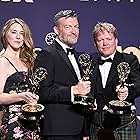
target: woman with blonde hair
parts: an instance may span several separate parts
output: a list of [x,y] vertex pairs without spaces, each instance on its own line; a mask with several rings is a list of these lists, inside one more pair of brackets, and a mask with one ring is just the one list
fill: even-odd
[[32,74],[33,69],[34,65],[34,46],[29,27],[22,19],[16,18],[12,18],[6,22],[2,30],[1,35],[1,40],[3,47],[6,50],[1,54],[0,59],[0,78],[0,93],[3,93],[0,96],[0,104],[2,104],[1,110],[3,111],[3,115],[1,127],[1,131],[2,139],[11,140],[15,139],[19,140],[39,140],[39,135],[37,134],[37,130],[29,130],[22,125],[19,121],[19,117],[20,117],[22,113],[22,109],[21,108],[23,104],[28,103],[37,103],[38,97],[30,92],[30,88],[29,78]]

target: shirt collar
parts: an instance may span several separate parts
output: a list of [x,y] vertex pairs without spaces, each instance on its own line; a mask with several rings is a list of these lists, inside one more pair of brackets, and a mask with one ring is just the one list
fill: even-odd
[[101,59],[104,60],[110,58],[113,60],[114,58],[114,54],[115,56],[116,50],[114,53],[107,57],[105,57],[101,56]]
[[57,38],[55,40],[59,43],[66,53],[67,53],[66,47],[67,48],[72,48],[70,47],[69,46],[65,44]]

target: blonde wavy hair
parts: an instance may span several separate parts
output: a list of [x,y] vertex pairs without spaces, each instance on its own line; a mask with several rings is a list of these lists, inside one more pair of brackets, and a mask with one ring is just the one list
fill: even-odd
[[2,30],[1,35],[1,41],[4,49],[6,49],[8,45],[8,41],[6,36],[8,31],[9,31],[10,27],[15,23],[17,23],[21,25],[23,29],[24,33],[23,32],[24,41],[23,46],[21,48],[20,52],[19,57],[23,63],[25,63],[28,69],[29,73],[33,71],[35,57],[33,56],[35,56],[34,51],[34,45],[33,40],[31,36],[31,32],[28,25],[21,19],[17,18],[11,18],[13,19],[9,19],[5,24]]

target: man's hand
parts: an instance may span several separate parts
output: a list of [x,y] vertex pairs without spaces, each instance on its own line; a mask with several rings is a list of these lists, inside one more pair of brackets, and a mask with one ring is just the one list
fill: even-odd
[[85,136],[87,137],[83,137],[83,140],[90,140],[89,137],[90,136]]
[[122,101],[126,100],[126,99],[128,95],[128,88],[126,86],[122,87],[119,85],[116,87],[116,91],[118,95],[119,100]]
[[74,95],[75,94],[76,94],[84,96],[88,94],[90,92],[91,88],[91,82],[89,81],[79,81],[77,85],[73,86]]

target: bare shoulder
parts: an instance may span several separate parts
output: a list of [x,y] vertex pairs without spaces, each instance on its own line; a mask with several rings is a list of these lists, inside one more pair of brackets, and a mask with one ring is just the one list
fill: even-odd
[[3,71],[8,70],[9,64],[8,60],[4,57],[2,56],[0,56],[0,71]]
[[0,87],[0,91],[3,91],[4,86],[7,78],[10,74],[11,70],[10,69],[10,65],[8,61],[5,57],[1,56],[0,57],[0,84],[1,82]]

